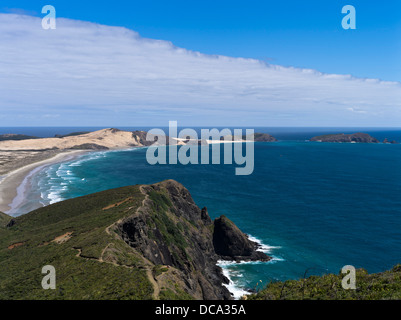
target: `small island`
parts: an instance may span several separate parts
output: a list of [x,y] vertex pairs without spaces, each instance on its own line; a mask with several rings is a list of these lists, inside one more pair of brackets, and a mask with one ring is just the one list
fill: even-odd
[[245,141],[252,140],[255,142],[274,142],[278,141],[275,137],[269,134],[263,133],[257,133],[257,132],[252,134],[239,136],[229,136],[221,137],[221,140],[230,140]]
[[310,141],[319,142],[324,142],[345,143],[379,143],[380,141],[366,133],[361,133],[347,134],[341,133],[339,134],[331,134],[316,136],[310,139]]
[[394,140],[389,141],[386,137],[383,141],[384,144],[398,144],[400,143]]

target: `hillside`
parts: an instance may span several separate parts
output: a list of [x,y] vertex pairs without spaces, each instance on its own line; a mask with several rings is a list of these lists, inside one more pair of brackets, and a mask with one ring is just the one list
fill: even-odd
[[[236,259],[240,257],[251,260],[267,260],[271,258],[257,250],[257,244],[251,241],[226,217],[212,222],[206,210],[197,207],[187,189],[172,179],[154,185],[130,186],[101,192],[57,203],[10,220],[8,215],[0,214],[0,299],[232,299],[224,284],[227,280],[216,263],[218,259]],[[57,290],[43,290],[41,286],[42,277],[41,268],[49,264],[55,266],[57,278]],[[228,237],[228,241],[220,243],[221,233]],[[233,243],[238,247],[235,252],[229,248]],[[219,250],[224,252],[224,257],[218,254]]]
[[[228,217],[222,216],[212,221],[206,208],[201,209],[197,207],[187,189],[173,179],[152,185],[138,185],[109,190],[57,203],[16,218],[0,213],[0,299],[200,299],[232,299],[224,284],[228,282],[215,262],[221,259],[236,260],[267,261],[271,258],[257,250],[259,245],[249,240]],[[343,274],[330,274],[280,282],[272,282],[259,292],[248,296],[247,300],[292,300],[315,299],[332,300],[401,299],[401,265],[397,265],[391,270],[371,275],[362,269],[357,270],[356,279],[357,290],[344,290],[341,286]],[[57,290],[43,290],[41,286],[42,277],[41,270],[46,264],[56,267]]]
[[266,288],[255,294],[247,296],[247,300],[301,300],[305,299],[324,300],[380,300],[401,299],[401,265],[397,265],[391,270],[374,274],[368,274],[366,270],[362,269],[356,270],[356,289],[344,290],[341,285],[344,274],[329,274],[322,276],[311,276],[305,279],[287,281],[270,283]]
[[20,140],[35,139],[39,139],[39,138],[35,136],[31,136],[20,134],[3,134],[1,135],[0,136],[0,141],[11,141],[9,140],[16,141]]
[[9,222],[12,218],[6,214],[5,214],[2,212],[0,212],[0,228],[3,227],[5,227]]

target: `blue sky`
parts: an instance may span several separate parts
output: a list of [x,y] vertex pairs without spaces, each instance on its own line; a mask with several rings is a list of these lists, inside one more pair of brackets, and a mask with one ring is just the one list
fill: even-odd
[[[398,126],[401,120],[401,2],[396,0],[378,1],[307,1],[225,1],[86,1],[66,0],[36,1],[2,0],[0,7],[0,126],[166,126],[169,120],[176,120],[184,126]],[[41,26],[41,7],[48,3],[57,9],[57,30],[43,30]],[[343,30],[341,7],[350,3],[356,7],[356,30]]]
[[[200,1],[176,0],[169,1],[161,0],[133,1],[115,0],[111,1],[53,0],[46,1],[24,0],[2,0],[0,6],[1,12],[21,12],[41,16],[41,9],[44,4],[50,4],[56,7],[58,16],[116,26],[122,26],[138,31],[142,37],[172,41],[174,45],[208,54],[217,54],[235,57],[246,57],[264,60],[273,64],[316,69],[322,72],[330,73],[351,74],[358,77],[378,78],[384,80],[401,81],[401,1],[395,0],[378,1],[366,0],[332,0],[328,1],[316,0],[283,0],[279,1],[257,0],[204,0]],[[357,16],[357,30],[345,30],[341,28],[342,13],[341,8],[347,4],[355,5]]]

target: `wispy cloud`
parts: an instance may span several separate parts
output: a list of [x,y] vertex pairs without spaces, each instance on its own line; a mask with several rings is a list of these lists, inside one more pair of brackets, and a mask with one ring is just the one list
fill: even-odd
[[[112,27],[79,21],[57,18],[57,30],[42,30],[40,18],[13,14],[0,14],[0,110],[4,117],[0,125],[159,125],[166,125],[168,120],[179,120],[184,125],[296,125],[317,126],[334,125],[338,126],[357,125],[398,126],[401,122],[401,83],[355,78],[349,75],[325,74],[315,70],[291,68],[268,64],[259,60],[206,55],[176,47],[169,42],[142,38],[136,32],[120,27]],[[30,115],[30,123],[22,123],[18,115]],[[58,117],[42,117],[51,114],[61,115]]]
[[358,109],[351,107],[346,109],[348,110],[355,113],[366,114],[367,112],[368,111]]

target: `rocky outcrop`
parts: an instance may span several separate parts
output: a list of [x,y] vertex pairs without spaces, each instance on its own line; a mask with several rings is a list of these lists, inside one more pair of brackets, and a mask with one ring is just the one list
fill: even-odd
[[137,130],[132,132],[132,136],[136,141],[138,145],[147,146],[149,146],[153,144],[155,142],[151,141],[147,141],[146,139],[147,133],[146,131],[139,131]]
[[383,141],[384,144],[400,144],[398,142],[394,140],[390,141],[389,141],[386,137]]
[[6,228],[10,228],[14,226],[16,224],[16,220],[14,219],[12,219],[7,223]]
[[255,242],[249,240],[247,235],[245,234],[230,220],[226,216],[222,215],[222,216],[214,220],[213,244],[216,252],[221,258],[225,260],[248,261],[269,261],[271,258],[262,252],[258,251],[259,245]]
[[118,225],[118,232],[123,240],[155,265],[166,265],[176,268],[180,274],[179,279],[184,279],[185,292],[198,299],[231,299],[231,295],[223,284],[228,283],[221,270],[217,265],[218,260],[259,260],[266,261],[270,259],[267,255],[257,250],[257,245],[248,239],[234,224],[224,216],[212,221],[206,208],[200,209],[194,202],[188,190],[176,181],[168,180],[157,184],[141,187],[147,196],[147,201],[137,215],[127,218]]
[[342,134],[332,134],[317,136],[310,139],[310,141],[323,142],[348,143],[379,143],[379,141],[375,138],[369,135],[370,134],[362,133],[346,134],[340,133]]

